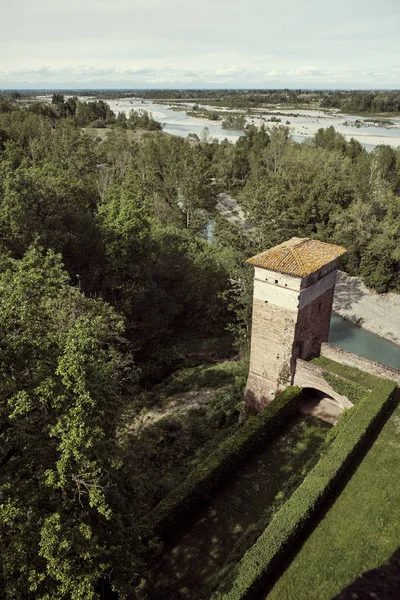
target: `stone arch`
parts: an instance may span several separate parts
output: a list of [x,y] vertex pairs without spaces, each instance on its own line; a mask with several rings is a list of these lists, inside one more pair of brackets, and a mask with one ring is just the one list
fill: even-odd
[[326,381],[323,370],[318,366],[308,362],[298,359],[296,362],[296,368],[293,380],[293,384],[303,388],[311,388],[329,396],[337,405],[344,409],[346,408],[350,408],[354,405],[347,397],[340,394],[333,389],[330,383]]
[[311,387],[303,387],[303,392],[299,404],[300,411],[305,414],[310,414],[323,420],[332,425],[335,425],[338,421],[345,408],[342,404],[340,404],[333,398],[324,391],[321,391]]

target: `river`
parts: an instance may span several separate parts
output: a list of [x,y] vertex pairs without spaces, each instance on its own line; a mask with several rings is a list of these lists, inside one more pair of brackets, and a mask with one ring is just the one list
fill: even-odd
[[210,136],[219,140],[227,139],[232,142],[236,142],[239,137],[243,135],[243,132],[238,130],[224,130],[219,122],[199,118],[189,117],[185,111],[190,109],[186,106],[184,111],[172,110],[172,108],[166,105],[153,103],[149,101],[143,101],[136,99],[122,98],[115,100],[106,100],[110,107],[116,114],[123,111],[128,114],[130,110],[136,110],[145,109],[152,113],[153,117],[160,122],[165,132],[171,134],[183,137],[187,137],[190,133],[200,136],[207,126]]
[[[378,123],[368,122],[368,113],[362,116],[350,115],[333,110],[325,111],[321,109],[315,110],[289,109],[283,107],[271,106],[270,108],[254,109],[249,113],[245,110],[236,112],[243,112],[246,116],[246,123],[255,123],[258,127],[264,124],[268,130],[278,124],[289,126],[293,141],[300,142],[312,138],[319,129],[333,126],[337,132],[342,133],[348,142],[352,138],[359,141],[368,151],[372,151],[376,146],[384,144],[389,145],[395,148],[400,146],[400,118],[396,117],[381,118]],[[134,97],[121,98],[105,100],[116,114],[133,110],[145,109],[152,113],[154,118],[160,122],[164,132],[186,138],[191,133],[200,136],[207,127],[212,139],[216,138],[221,141],[226,139],[233,143],[244,135],[244,131],[223,129],[220,122],[187,116],[186,111],[193,107],[193,101],[182,105],[183,110],[177,110],[175,106],[155,102]],[[51,94],[36,95],[37,100],[51,103]],[[204,108],[230,113],[228,109],[204,104]],[[95,97],[79,97],[83,101],[95,100]],[[272,116],[281,121],[271,122]]]
[[360,356],[376,361],[384,365],[400,370],[400,346],[391,342],[355,325],[336,314],[332,313],[329,337],[329,343]]
[[[253,122],[259,127],[263,122],[267,128],[272,127],[277,124],[268,120],[277,113],[276,117],[281,119],[281,124],[287,124],[295,141],[301,142],[312,137],[318,129],[333,126],[349,140],[353,138],[359,141],[369,151],[373,150],[377,145],[386,144],[395,147],[400,146],[400,118],[389,118],[393,125],[383,126],[366,122],[368,115],[361,116],[349,115],[333,111],[325,112],[321,110],[302,110],[277,108],[253,110],[253,116],[247,117],[247,123]],[[183,110],[174,110],[171,106],[164,104],[158,104],[149,100],[143,101],[137,98],[122,98],[113,100],[106,100],[113,111],[117,113],[123,111],[127,113],[131,110],[145,109],[151,112],[156,120],[162,123],[163,131],[186,138],[189,133],[194,133],[200,136],[206,126],[212,138],[220,140],[227,139],[234,143],[243,135],[243,131],[233,130],[224,130],[219,122],[199,118],[189,117],[185,111],[191,108],[192,103],[188,103]],[[211,106],[204,107],[210,109],[216,108]],[[218,111],[224,110],[218,107]]]

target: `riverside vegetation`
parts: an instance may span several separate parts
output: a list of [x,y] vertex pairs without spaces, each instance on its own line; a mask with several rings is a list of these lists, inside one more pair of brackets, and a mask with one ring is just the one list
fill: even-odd
[[[74,103],[56,95],[51,106],[39,103],[21,107],[17,98],[0,99],[0,463],[0,539],[3,547],[0,563],[0,591],[5,600],[95,599],[115,588],[121,599],[134,597],[134,591],[159,549],[159,541],[143,531],[143,521],[170,492],[227,437],[244,427],[238,418],[245,378],[250,325],[252,272],[243,263],[248,256],[294,235],[317,237],[344,245],[350,250],[342,265],[350,274],[361,274],[376,291],[399,290],[400,153],[384,145],[368,155],[356,141],[347,142],[332,129],[319,131],[311,143],[295,144],[285,127],[277,127],[270,133],[250,127],[236,145],[204,139],[196,142],[165,135],[143,113],[117,118],[102,101]],[[133,424],[138,416],[167,406],[172,394],[213,388],[214,392],[199,408],[171,414],[138,430]],[[218,191],[234,190],[256,229],[252,239],[217,215],[216,206]],[[105,124],[109,130],[104,140],[83,131],[82,126]],[[128,141],[128,127],[153,130],[134,141]],[[206,237],[212,222],[212,240]]]

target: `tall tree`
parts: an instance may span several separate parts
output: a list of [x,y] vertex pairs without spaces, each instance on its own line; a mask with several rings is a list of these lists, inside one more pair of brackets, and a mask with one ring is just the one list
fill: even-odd
[[[58,255],[32,247],[20,261],[2,256],[0,268],[0,418],[1,422],[0,477],[0,537],[2,549],[0,561],[0,590],[3,599],[56,600],[60,599],[87,600],[95,597],[95,583],[118,562],[118,548],[112,545],[113,536],[118,536],[119,519],[111,512],[119,497],[116,488],[120,458],[116,440],[115,429],[121,401],[123,356],[119,351],[123,326],[121,320],[109,306],[98,300],[88,299],[69,285]],[[125,540],[129,547],[129,534]]]

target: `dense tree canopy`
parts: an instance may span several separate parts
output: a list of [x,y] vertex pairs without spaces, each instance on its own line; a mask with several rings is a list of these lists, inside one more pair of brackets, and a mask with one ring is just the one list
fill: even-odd
[[[308,236],[345,245],[349,249],[342,266],[378,291],[400,290],[400,151],[381,145],[369,154],[354,140],[348,142],[332,128],[320,130],[309,143],[296,144],[287,127],[249,128],[236,144],[212,140],[206,130],[200,138],[185,139],[162,134],[149,113],[142,112],[116,117],[102,99],[91,103],[54,93],[51,104],[33,102],[23,109],[12,96],[0,102],[0,535],[3,549],[0,561],[0,595],[6,599],[81,600],[99,597],[100,584],[110,580],[124,598],[132,598],[155,542],[143,544],[143,513],[150,510],[168,484],[158,482],[164,466],[174,465],[179,473],[186,472],[178,460],[192,460],[190,453],[208,437],[197,420],[191,443],[176,424],[156,427],[131,444],[147,471],[130,456],[131,464],[123,466],[122,418],[134,405],[139,411],[146,407],[142,394],[180,366],[191,363],[187,340],[213,338],[234,340],[234,352],[247,353],[251,315],[251,270],[245,264],[246,257],[292,236]],[[254,229],[243,231],[217,214],[217,192],[230,190],[239,199]],[[103,139],[82,129],[92,123],[109,128]],[[249,100],[245,93],[230,98],[235,104]],[[301,98],[299,93],[280,92],[282,98]],[[128,129],[152,130],[140,136]],[[250,99],[261,103],[261,95],[255,92]],[[169,474],[169,486],[175,484],[174,474]],[[216,438],[220,420],[211,431]]]
[[121,320],[104,302],[87,298],[69,283],[58,256],[33,245],[19,261],[3,255],[0,267],[0,324],[1,346],[0,364],[1,384],[0,395],[1,429],[0,532],[2,547],[0,586],[3,598],[64,598],[83,599],[94,597],[94,585],[107,569],[112,569],[109,536],[118,532],[118,521],[111,511],[117,502],[116,475],[120,460],[115,440],[115,426],[121,404],[122,382],[127,358],[119,349],[123,327]]

